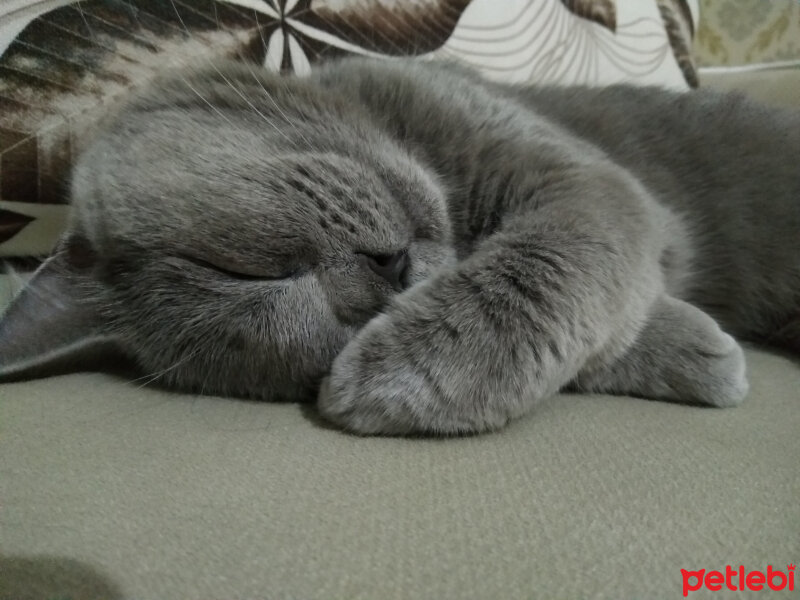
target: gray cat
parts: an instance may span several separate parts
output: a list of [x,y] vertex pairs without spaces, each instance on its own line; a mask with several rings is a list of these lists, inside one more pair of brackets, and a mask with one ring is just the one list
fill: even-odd
[[82,156],[72,174],[72,221],[59,246],[0,322],[0,374],[7,378],[33,374],[74,357],[119,350],[160,383],[181,390],[264,399],[317,399],[321,415],[348,430],[368,434],[449,434],[495,430],[562,388],[729,406],[740,404],[748,390],[742,350],[732,336],[800,351],[800,114],[766,108],[739,97],[633,88],[545,88],[499,85],[451,64],[351,59],[323,66],[308,79],[281,78],[235,62],[163,77],[125,106]]

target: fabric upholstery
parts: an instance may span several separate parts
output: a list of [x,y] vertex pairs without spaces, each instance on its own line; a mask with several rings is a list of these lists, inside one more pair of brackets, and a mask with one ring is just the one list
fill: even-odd
[[800,63],[797,67],[761,69],[740,69],[700,70],[700,81],[702,86],[720,90],[745,93],[762,102],[777,106],[799,107],[800,103]]
[[[324,427],[303,407],[166,393],[108,375],[80,374],[0,386],[0,599],[306,599],[405,599],[457,600],[495,598],[681,598],[681,570],[782,567],[800,557],[800,409],[800,363],[753,350],[748,353],[753,393],[740,409],[716,410],[619,397],[559,396],[498,434],[446,440],[358,438]],[[760,597],[695,592],[693,598]],[[765,594],[770,598],[797,597],[788,592]]]
[[700,0],[702,17],[697,32],[695,52],[698,63],[702,66],[733,66],[760,63],[769,64],[789,62],[800,63],[800,2],[794,0]]

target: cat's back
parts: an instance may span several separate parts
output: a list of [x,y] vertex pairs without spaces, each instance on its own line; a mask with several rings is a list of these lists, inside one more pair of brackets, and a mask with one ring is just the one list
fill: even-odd
[[680,92],[651,87],[619,85],[601,88],[579,87],[511,87],[506,89],[541,114],[557,122],[574,134],[592,142],[642,179],[664,200],[685,209],[695,206],[697,197],[708,198],[724,194],[728,203],[747,205],[760,198],[766,188],[782,198],[800,197],[800,176],[796,167],[800,148],[800,111],[770,107],[751,100],[738,93],[722,93],[710,90]]
[[621,85],[602,87],[570,86],[508,85],[487,80],[471,69],[451,63],[402,60],[389,63],[366,59],[347,59],[324,66],[317,80],[323,87],[336,89],[377,114],[391,131],[402,137],[415,128],[427,144],[437,144],[459,153],[464,144],[481,145],[484,132],[512,140],[521,133],[532,143],[559,143],[587,156],[596,147],[646,182],[654,193],[666,195],[668,203],[677,191],[705,194],[723,191],[745,201],[766,185],[775,190],[797,180],[796,158],[800,149],[800,111],[768,107],[738,94],[701,90],[681,92],[652,87]]

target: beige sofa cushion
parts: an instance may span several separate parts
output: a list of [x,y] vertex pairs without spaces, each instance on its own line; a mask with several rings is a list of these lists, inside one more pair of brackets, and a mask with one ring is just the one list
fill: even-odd
[[[324,600],[364,598],[453,600],[500,598],[680,598],[682,590],[681,570],[782,567],[800,558],[800,409],[800,365],[795,361],[759,351],[749,351],[752,394],[741,408],[720,410],[606,396],[558,396],[498,434],[447,440],[357,438],[320,425],[310,408],[167,393],[108,375],[79,374],[0,386],[0,599],[127,598],[138,600],[243,598]],[[696,591],[690,598],[721,597]],[[795,596],[771,592],[770,599]]]
[[755,69],[741,68],[701,69],[700,74],[700,83],[702,87],[708,87],[726,91],[737,91],[742,92],[762,102],[778,106],[800,107],[800,63],[797,67]]

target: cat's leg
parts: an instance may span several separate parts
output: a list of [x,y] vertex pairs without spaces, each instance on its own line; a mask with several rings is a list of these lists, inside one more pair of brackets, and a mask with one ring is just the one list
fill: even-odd
[[552,187],[538,190],[536,203],[524,213],[515,215],[462,262],[398,296],[383,314],[370,321],[338,356],[320,392],[318,408],[324,417],[353,432],[386,434],[475,432],[498,428],[528,410],[537,400],[552,395],[574,378],[588,361],[608,363],[631,345],[647,318],[649,308],[664,290],[659,263],[663,219],[644,189],[616,168],[572,169],[568,177],[552,178]]
[[698,402],[721,407],[735,406],[741,403],[748,391],[744,356],[741,347],[731,336],[723,332],[715,321],[701,310],[683,301],[664,295],[654,303],[644,328],[627,351],[610,365],[601,365],[583,370],[570,387],[582,391],[624,394],[657,399]]

